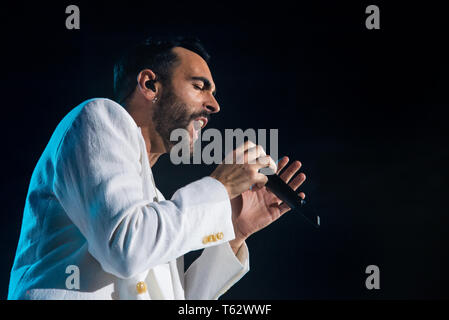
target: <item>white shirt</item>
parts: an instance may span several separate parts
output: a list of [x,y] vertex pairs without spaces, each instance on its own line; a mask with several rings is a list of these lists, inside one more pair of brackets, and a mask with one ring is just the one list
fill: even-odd
[[[231,217],[232,213],[227,191],[220,182],[208,176],[180,189],[167,201],[153,183],[144,140],[139,127],[123,107],[110,99],[91,99],[74,108],[58,125],[34,170],[26,199],[21,232],[10,281],[8,299],[217,299],[249,270],[249,254],[245,243],[235,256],[228,242],[235,237]],[[68,266],[76,266],[79,270],[79,288],[68,288],[66,281],[71,274],[66,272]],[[184,272],[183,255],[189,251],[204,249],[200,257]]]

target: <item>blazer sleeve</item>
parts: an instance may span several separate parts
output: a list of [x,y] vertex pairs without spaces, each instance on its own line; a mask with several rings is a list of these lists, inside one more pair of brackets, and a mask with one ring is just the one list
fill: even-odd
[[[87,240],[89,252],[101,265],[104,270],[121,278],[130,278],[157,265],[173,260],[190,251],[218,245],[227,242],[235,237],[231,217],[231,207],[226,189],[220,182],[208,176],[177,190],[171,200],[165,200],[158,203],[147,199],[143,193],[141,157],[147,157],[146,152],[140,152],[138,127],[128,113],[118,104],[95,100],[86,104],[75,118],[67,130],[55,154],[54,192],[65,211]],[[204,242],[205,235],[221,234],[220,239],[213,242]]]
[[249,255],[246,241],[235,255],[228,242],[216,246],[204,249],[202,253],[190,266],[186,272],[184,280],[185,292],[185,296],[187,300],[216,300],[245,275],[249,270]]

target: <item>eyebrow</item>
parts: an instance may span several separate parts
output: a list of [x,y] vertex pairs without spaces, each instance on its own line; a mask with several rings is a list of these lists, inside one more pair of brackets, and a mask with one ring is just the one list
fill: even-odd
[[[212,86],[212,85],[209,79],[206,78],[201,76],[195,76],[191,77],[191,80],[195,80],[202,81],[206,90],[210,90]],[[211,93],[215,96],[216,94],[216,89]]]

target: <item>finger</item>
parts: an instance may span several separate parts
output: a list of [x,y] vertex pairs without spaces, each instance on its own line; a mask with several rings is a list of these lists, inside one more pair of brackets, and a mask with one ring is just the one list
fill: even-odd
[[287,204],[283,203],[279,206],[280,216],[281,214],[281,216],[287,212],[291,210],[291,209]]
[[237,160],[243,160],[243,156],[245,152],[246,151],[250,148],[252,148],[256,146],[256,144],[250,140],[248,140],[227,154],[225,158],[224,163],[229,164],[233,164],[238,163]]
[[255,164],[257,161],[257,159],[267,155],[266,154],[265,151],[262,146],[258,145],[254,145],[256,146],[249,148],[245,151],[243,155],[244,157],[244,162],[241,163]]
[[277,174],[279,174],[282,169],[286,166],[289,161],[289,158],[286,156],[285,156],[281,159],[280,159],[277,165],[278,169],[276,173]]
[[242,153],[246,152],[247,150],[255,147],[256,145],[253,141],[249,140],[247,140],[241,145],[235,149],[235,152]]
[[301,167],[302,165],[300,161],[294,161],[294,162],[290,164],[280,176],[282,180],[284,180],[287,184],[290,180],[294,175]]
[[246,150],[255,146],[257,145],[253,142],[254,141],[248,140],[244,142],[243,147],[243,151],[247,151]]
[[[279,205],[280,215],[282,215],[287,212],[291,210],[291,208],[285,203],[283,202]],[[298,194],[302,199],[305,199],[306,194],[302,192]]]
[[259,170],[263,168],[267,168],[265,170],[261,170],[263,174],[273,174],[277,171],[277,167],[274,161],[269,155],[265,155],[258,158],[256,161],[255,167]]
[[306,179],[306,175],[303,173],[299,173],[289,184],[289,185],[293,190],[297,190],[297,189]]
[[262,146],[256,145],[253,143],[248,142],[246,145],[245,149],[242,147],[237,148],[233,153],[233,159],[235,164],[254,164],[256,163],[256,159],[262,156],[265,156],[266,154]]
[[257,191],[263,188],[264,186],[265,185],[260,185],[254,184],[253,186],[252,184],[251,190],[253,191]]
[[259,169],[259,172],[264,174],[267,175],[272,175],[276,173],[277,171],[277,166],[273,159],[272,160],[271,156],[267,155],[267,156],[259,158],[258,161],[260,163],[264,165],[263,167]]

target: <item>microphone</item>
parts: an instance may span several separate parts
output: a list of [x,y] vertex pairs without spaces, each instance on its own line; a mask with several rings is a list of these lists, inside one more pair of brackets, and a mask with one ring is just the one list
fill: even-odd
[[267,175],[268,180],[265,187],[269,190],[285,203],[293,210],[295,210],[301,214],[307,221],[317,228],[320,226],[320,218],[315,212],[314,208],[309,205],[309,203],[306,207],[306,201],[299,196],[291,187],[276,174]]

